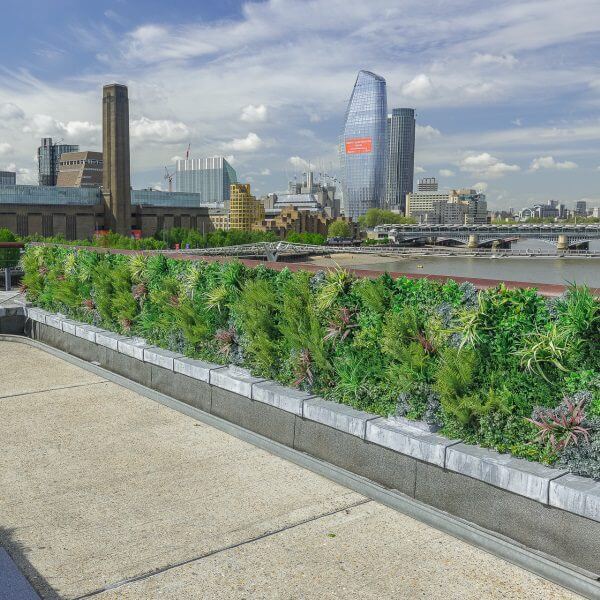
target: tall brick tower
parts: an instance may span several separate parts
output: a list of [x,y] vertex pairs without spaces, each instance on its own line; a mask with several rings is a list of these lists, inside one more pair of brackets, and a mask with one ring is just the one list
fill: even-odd
[[127,86],[119,84],[110,84],[103,86],[103,189],[105,220],[105,228],[122,235],[130,236],[131,231],[131,202],[130,169],[129,114],[128,91]]

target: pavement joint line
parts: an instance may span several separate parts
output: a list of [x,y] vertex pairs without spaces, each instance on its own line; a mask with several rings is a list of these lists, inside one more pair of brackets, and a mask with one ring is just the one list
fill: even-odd
[[104,378],[123,387],[177,411],[320,475],[427,525],[468,543],[587,598],[600,599],[600,583],[594,574],[526,547],[519,543],[409,497],[394,489],[389,489],[370,480],[253,432],[161,393],[53,347],[21,335],[0,334],[0,341],[8,341],[30,345]]
[[351,503],[341,508],[326,512],[280,528],[275,530],[269,531],[254,537],[250,539],[241,541],[200,555],[158,568],[124,580],[119,581],[80,596],[75,597],[73,600],[82,600],[96,596],[105,592],[117,589],[139,582],[192,563],[201,561],[215,555],[255,543],[260,541],[297,528],[305,525],[373,502],[369,497],[364,499]]
[[104,379],[104,380],[80,384],[76,384],[65,386],[61,386],[39,390],[35,390],[13,394],[6,395],[0,396],[0,400],[8,399],[17,397],[49,392],[84,387],[106,383],[111,383],[108,379]]

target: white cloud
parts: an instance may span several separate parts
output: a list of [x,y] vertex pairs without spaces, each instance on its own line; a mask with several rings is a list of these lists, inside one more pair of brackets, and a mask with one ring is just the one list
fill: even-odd
[[421,125],[417,124],[415,129],[416,137],[422,139],[430,139],[435,138],[441,136],[441,131],[435,128],[430,125]]
[[19,120],[24,118],[25,114],[23,110],[18,106],[11,102],[0,104],[0,118],[4,120]]
[[496,55],[485,53],[477,53],[473,59],[472,63],[477,66],[493,65],[497,65],[509,67],[513,67],[519,62],[514,55],[510,54]]
[[289,163],[293,166],[299,169],[308,169],[309,167],[309,162],[304,159],[298,156],[293,156],[288,159]]
[[534,159],[530,166],[530,171],[536,171],[542,169],[567,170],[570,170],[578,168],[578,166],[575,162],[569,161],[556,161],[553,156],[542,156]]
[[268,176],[272,174],[271,173],[270,169],[266,168],[261,170],[260,174],[264,176]]
[[511,122],[514,126],[520,127],[524,124],[523,123],[521,118],[517,118],[513,120]]
[[171,163],[175,163],[180,160],[183,160],[183,157],[178,155],[176,155],[172,157],[170,161]]
[[424,99],[431,95],[433,89],[433,85],[430,78],[425,74],[422,73],[416,76],[402,87],[402,93],[406,96],[417,99]]
[[477,182],[471,186],[472,188],[477,190],[481,192],[483,192],[487,191],[488,187],[489,187],[487,183],[485,182]]
[[3,156],[8,154],[12,152],[14,150],[13,149],[12,145],[6,142],[0,142],[0,156]]
[[86,121],[70,121],[64,124],[60,123],[60,127],[63,129],[66,136],[74,139],[78,137],[82,137],[86,138],[91,134],[95,134],[101,132],[101,127],[99,124]]
[[248,105],[242,109],[242,113],[240,117],[241,120],[247,122],[263,122],[267,120],[267,107],[263,104],[258,105]]
[[255,133],[251,132],[244,138],[235,138],[230,142],[223,144],[223,148],[237,151],[253,151],[259,149],[263,144],[263,140]]
[[440,169],[439,172],[440,176],[447,177],[452,177],[455,175],[454,171],[453,171],[449,169]]
[[101,128],[100,124],[87,121],[71,121],[63,122],[55,119],[51,116],[44,114],[35,114],[21,130],[25,133],[31,133],[42,137],[55,136],[66,138],[72,141],[84,144],[97,141]]
[[[417,174],[421,174],[426,172],[426,171],[422,166],[416,165],[414,168],[414,173]],[[599,168],[600,170],[600,167]]]
[[131,137],[139,141],[163,143],[176,143],[188,140],[190,136],[190,131],[186,124],[169,120],[153,120],[143,116],[139,119],[130,122],[130,131]]
[[224,157],[230,165],[235,166],[233,165],[238,164],[239,161],[236,159],[234,155],[228,155]]
[[497,158],[486,152],[478,154],[473,153],[464,157],[459,164],[462,171],[488,178],[500,177],[510,172],[515,172],[520,170],[520,166],[513,164],[508,164],[503,162]]

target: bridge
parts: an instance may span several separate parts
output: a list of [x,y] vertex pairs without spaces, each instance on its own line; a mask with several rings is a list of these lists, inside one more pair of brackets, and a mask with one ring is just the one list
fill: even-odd
[[414,248],[398,246],[323,246],[293,243],[280,241],[278,242],[265,242],[223,247],[174,250],[164,250],[159,252],[167,254],[186,254],[200,256],[263,257],[272,262],[276,262],[281,258],[287,256],[309,255],[354,254],[386,255],[392,258],[399,256],[483,256],[504,257],[513,256],[554,258],[563,256],[576,257],[593,257],[600,256],[600,252],[591,252],[584,250],[566,248],[560,249],[558,253],[554,250],[543,251],[537,250],[519,250],[488,248],[479,246],[475,247],[457,247],[453,248],[443,247]]
[[545,224],[467,225],[407,225],[389,224],[376,226],[374,230],[377,235],[387,235],[392,242],[403,244],[414,243],[461,244],[471,248],[491,246],[510,247],[510,243],[519,239],[531,238],[538,239],[555,244],[558,250],[579,249],[589,248],[589,242],[594,239],[600,239],[600,224]]

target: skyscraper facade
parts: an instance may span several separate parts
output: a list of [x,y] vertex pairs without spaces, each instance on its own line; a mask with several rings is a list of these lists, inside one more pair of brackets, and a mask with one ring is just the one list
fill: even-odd
[[237,174],[225,158],[217,156],[206,158],[178,160],[176,164],[176,192],[200,193],[202,204],[209,203],[223,204],[229,201],[230,195],[230,186],[237,181]]
[[103,193],[105,208],[105,228],[122,235],[130,236],[131,231],[131,200],[130,167],[129,114],[128,87],[117,83],[103,86]]
[[79,151],[79,146],[59,143],[54,144],[52,138],[42,138],[40,146],[37,153],[38,159],[38,182],[40,186],[56,186],[59,169],[60,158],[63,153],[70,152],[75,152]]
[[386,83],[384,78],[371,72],[360,70],[347,108],[343,130],[340,141],[340,159],[343,176],[343,199],[345,216],[355,219],[363,214],[370,208],[376,208],[383,205],[385,198],[387,156],[388,152],[386,141],[387,107]]
[[8,171],[0,171],[0,185],[16,185],[16,172]]
[[406,194],[413,192],[414,164],[415,136],[415,110],[410,108],[398,108],[392,110],[392,115],[388,119],[388,132],[389,146],[386,194],[386,208],[404,213],[406,205]]

